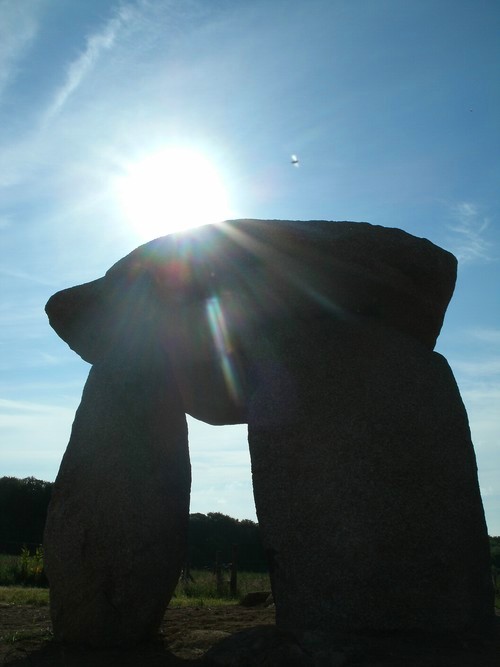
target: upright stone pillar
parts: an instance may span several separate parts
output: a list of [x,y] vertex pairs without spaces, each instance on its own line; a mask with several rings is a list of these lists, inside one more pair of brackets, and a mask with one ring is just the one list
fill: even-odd
[[99,646],[132,644],[150,637],[156,632],[175,587],[185,558],[189,511],[190,471],[185,414],[164,353],[160,350],[122,350],[118,347],[91,370],[75,420],[70,441],[57,477],[49,510],[45,533],[45,559],[50,588],[51,613],[55,638],[64,642]]
[[321,319],[273,334],[274,356],[267,366],[264,359],[257,377],[249,417],[249,439],[256,506],[263,542],[269,556],[278,627],[305,639],[311,633],[332,638],[343,632],[410,630],[437,632],[484,628],[493,620],[493,608],[486,527],[477,479],[476,464],[466,415],[454,378],[444,358],[425,347],[421,342],[372,320],[350,316],[341,320]]

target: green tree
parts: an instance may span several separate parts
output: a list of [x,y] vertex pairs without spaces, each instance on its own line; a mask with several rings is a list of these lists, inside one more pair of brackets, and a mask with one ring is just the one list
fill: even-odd
[[0,550],[5,553],[19,553],[24,543],[33,548],[42,543],[44,527],[53,484],[30,477],[20,479],[13,477],[1,477],[0,482]]
[[201,514],[191,514],[189,525],[189,563],[192,568],[208,568],[214,565],[216,552],[220,552],[222,563],[230,563],[233,555],[233,545],[238,546],[238,569],[246,571],[262,572],[267,570],[266,562],[260,539],[258,524],[249,520],[239,520],[220,513],[208,513],[207,515]]

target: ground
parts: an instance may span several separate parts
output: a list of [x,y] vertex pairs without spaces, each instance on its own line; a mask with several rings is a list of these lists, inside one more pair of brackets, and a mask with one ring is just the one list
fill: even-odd
[[[398,638],[372,639],[350,646],[323,658],[320,662],[303,663],[288,643],[286,652],[282,650],[283,640],[274,629],[274,607],[244,607],[239,605],[174,608],[167,610],[158,641],[133,651],[121,652],[113,650],[100,652],[67,651],[50,640],[49,608],[24,605],[2,605],[0,611],[0,664],[15,667],[106,667],[110,666],[165,667],[183,667],[207,664],[220,667],[294,665],[310,664],[325,667],[349,666],[378,667],[500,667],[500,616],[495,634],[486,639],[456,637],[452,639],[436,641],[424,648],[416,638],[410,640]],[[269,659],[255,658],[255,655],[275,656]],[[205,655],[216,644],[216,649]],[[275,649],[281,641],[280,650]]]

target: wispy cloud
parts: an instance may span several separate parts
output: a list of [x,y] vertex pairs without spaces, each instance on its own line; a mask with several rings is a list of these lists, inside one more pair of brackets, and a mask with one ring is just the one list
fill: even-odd
[[[500,496],[498,492],[499,463],[498,452],[498,446],[500,434],[499,420],[500,410],[500,361],[497,357],[489,362],[465,363],[453,364],[457,371],[457,380],[461,389],[461,393],[468,415],[477,461],[479,478],[482,496],[490,534],[499,534],[500,530],[499,514],[500,506]],[[492,369],[488,373],[488,365]]]
[[498,439],[499,435],[498,416],[500,412],[500,385],[490,387],[484,386],[469,387],[462,390],[462,397],[468,413],[473,441],[476,447],[479,466],[481,470],[487,471],[493,466],[498,467]]
[[34,14],[31,10],[37,6],[39,2],[21,2],[17,0],[3,0],[0,4],[0,101],[5,88],[14,80],[19,67],[19,63],[26,55],[29,44],[33,41],[37,33],[37,24]]
[[0,468],[3,474],[22,476],[30,474],[47,479],[54,479],[62,455],[67,444],[74,415],[73,409],[52,404],[43,404],[35,402],[0,399],[0,438],[2,442],[0,453]]
[[499,416],[500,412],[500,357],[497,346],[489,344],[500,341],[500,331],[493,328],[475,328],[463,332],[466,339],[474,340],[474,349],[468,353],[463,350],[458,357],[450,358],[450,364],[456,378],[468,415],[473,441],[475,447],[480,478],[482,487],[487,488],[493,470],[498,469],[498,447],[500,432]]
[[188,416],[189,441],[192,469],[192,479],[191,512],[206,512],[208,508],[218,508],[236,517],[255,519],[251,475],[251,468],[246,425],[226,426],[208,426]]
[[469,330],[468,334],[476,340],[486,343],[499,344],[500,346],[500,329],[488,328],[477,328]]
[[13,417],[18,414],[35,413],[45,413],[49,410],[56,410],[59,408],[48,406],[46,404],[27,401],[19,401],[0,398],[0,424],[5,419]]
[[452,367],[459,373],[467,376],[470,378],[482,378],[491,377],[496,375],[500,375],[500,357],[495,358],[476,361],[471,361],[457,360],[452,362]]
[[123,5],[118,11],[116,15],[105,24],[103,28],[87,37],[85,49],[81,55],[68,66],[64,84],[57,90],[45,115],[45,122],[50,120],[59,113],[70,97],[78,88],[92,70],[103,53],[110,50],[113,46],[121,29],[131,20],[133,13],[131,7]]
[[[40,285],[52,287],[57,283],[53,280],[48,280],[41,277],[37,275],[29,274],[26,272],[0,265],[0,274],[10,278],[14,278],[19,280],[31,282]],[[0,230],[1,228],[1,223],[2,219],[0,216]]]
[[491,252],[491,242],[487,239],[486,232],[490,224],[490,219],[484,216],[481,212],[479,206],[473,203],[464,201],[454,205],[452,208],[452,217],[453,221],[448,225],[448,230],[453,233],[449,240],[449,244],[451,249],[462,264],[477,261],[489,261],[493,259]]

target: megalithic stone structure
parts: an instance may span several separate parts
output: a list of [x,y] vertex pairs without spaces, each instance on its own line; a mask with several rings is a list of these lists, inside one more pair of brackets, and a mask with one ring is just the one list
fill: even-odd
[[[264,369],[248,420],[254,492],[263,540],[269,555],[278,626],[302,638],[317,634],[326,638],[349,632],[414,630],[441,633],[482,629],[491,621],[492,603],[483,511],[477,483],[476,466],[466,415],[454,378],[444,358],[398,332],[376,324],[362,329],[351,322],[309,325],[301,338],[284,334],[278,349],[287,363],[278,373],[274,367],[272,383]],[[284,375],[283,393],[273,393]],[[288,411],[286,423],[280,420],[280,412]],[[284,407],[290,394],[293,405]]]
[[[183,559],[190,478],[183,411],[212,424],[248,423],[255,501],[264,544],[269,557],[278,626],[305,642],[312,636],[328,638],[350,631],[418,630],[436,632],[486,628],[494,619],[487,534],[466,413],[447,361],[433,351],[456,280],[456,259],[448,252],[402,231],[360,223],[236,220],[163,237],[142,246],[113,266],[102,279],[57,293],[46,306],[53,329],[79,354],[93,365],[50,507],[45,540],[55,634],[66,641],[119,642],[142,639],[157,627]],[[128,529],[138,567],[113,573],[109,565]],[[91,584],[77,604],[86,623],[78,620],[72,597],[84,579]],[[150,583],[163,558],[169,567],[154,596]],[[122,603],[137,610],[131,627],[119,620]],[[144,590],[152,602],[144,607]]]
[[97,647],[135,644],[155,636],[185,563],[189,509],[190,471],[185,414],[164,353],[161,349],[145,350],[135,358],[117,349],[91,369],[75,419],[70,441],[54,486],[45,531],[45,563],[50,586],[51,613],[55,639],[63,642]]

